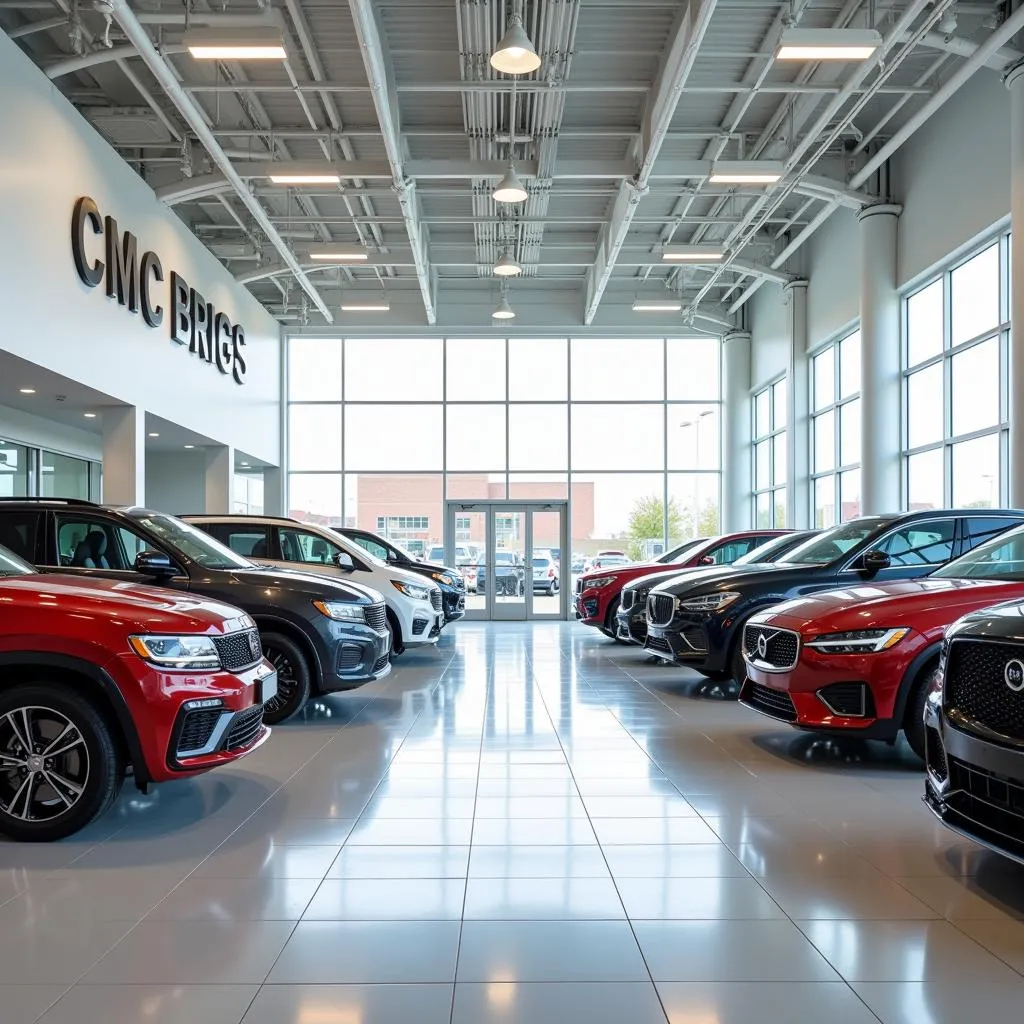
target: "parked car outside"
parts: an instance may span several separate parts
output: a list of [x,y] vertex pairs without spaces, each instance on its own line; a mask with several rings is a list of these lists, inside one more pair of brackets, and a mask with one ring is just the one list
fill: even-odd
[[535,552],[532,559],[532,584],[534,593],[546,593],[549,597],[558,594],[560,584],[559,571],[559,563],[549,551]]
[[962,615],[1008,600],[1024,599],[1024,527],[994,538],[921,579],[884,584],[858,585],[784,602],[752,617],[745,628],[743,643],[747,677],[739,699],[749,707],[799,728],[832,733],[841,732],[893,742],[902,730],[915,753],[924,758],[924,703],[937,669],[944,630]]
[[238,515],[184,516],[185,521],[212,535],[229,547],[268,564],[285,568],[300,569],[328,577],[356,581],[380,593],[385,603],[387,627],[391,634],[391,653],[397,657],[410,647],[436,644],[444,621],[442,595],[437,584],[407,570],[390,566],[350,540],[328,528],[286,518]]
[[465,582],[459,570],[414,558],[412,554],[401,546],[369,531],[344,527],[333,527],[334,531],[347,538],[390,566],[401,568],[432,580],[441,589],[445,624],[461,619],[465,614]]
[[[508,550],[498,550],[493,555],[490,569],[493,573],[493,595],[498,596],[524,596],[526,591],[526,569],[520,552]],[[482,589],[489,569],[488,556],[482,553],[477,566],[477,591]]]
[[45,570],[83,577],[109,577],[126,583],[155,584],[234,605],[253,617],[265,655],[277,671],[277,694],[265,702],[264,717],[269,724],[281,723],[299,711],[310,695],[349,690],[390,672],[389,641],[382,595],[348,580],[334,580],[301,572],[262,568],[227,548],[202,531],[174,517],[142,508],[113,508],[74,499],[8,499],[0,502],[0,540],[22,558]]
[[0,546],[0,811],[0,832],[14,840],[49,841],[70,836],[101,815],[114,803],[128,770],[143,791],[150,783],[189,777],[232,762],[258,748],[271,732],[263,722],[264,703],[276,694],[277,674],[263,655],[253,619],[234,607],[152,587],[68,574],[42,574],[11,551]]
[[596,628],[610,638],[617,639],[617,616],[622,588],[631,580],[665,571],[670,565],[680,569],[705,565],[729,564],[766,541],[785,532],[777,530],[746,531],[709,538],[698,538],[689,540],[667,552],[654,562],[635,564],[627,562],[601,568],[584,574],[576,583],[575,609],[577,617],[585,624]]
[[[618,639],[628,643],[643,644],[647,635],[646,603],[649,592],[657,585],[684,577],[690,581],[707,581],[717,575],[731,572],[730,566],[717,564],[680,569],[676,568],[641,577],[628,583],[622,588],[619,607],[616,618]],[[767,565],[784,560],[786,554],[818,533],[815,529],[780,535],[760,545],[731,563],[732,567]]]
[[670,581],[651,589],[647,603],[648,636],[644,647],[660,658],[691,667],[712,678],[744,680],[747,674],[741,641],[746,622],[755,614],[780,602],[831,589],[922,577],[1011,527],[1024,523],[1024,511],[965,509],[961,510],[935,510],[858,518],[825,531],[789,553],[784,561],[767,568],[745,567],[704,582]]
[[924,724],[926,773],[925,803],[947,828],[1024,865],[1024,642],[1024,603],[1018,601],[971,613],[949,627],[941,652],[939,670],[925,700]]

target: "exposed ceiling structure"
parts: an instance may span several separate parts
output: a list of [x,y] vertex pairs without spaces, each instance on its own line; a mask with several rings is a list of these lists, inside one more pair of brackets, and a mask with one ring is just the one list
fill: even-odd
[[[744,302],[766,281],[784,282],[801,272],[800,244],[834,212],[886,198],[886,158],[981,65],[999,69],[1022,55],[1012,47],[1024,15],[1016,3],[948,0],[448,0],[0,0],[0,24],[233,274],[286,324],[330,324],[344,307],[414,307],[420,324],[445,323],[451,308],[471,297],[482,307],[542,301],[553,290],[578,295],[579,323],[600,322],[601,309],[643,303],[679,304],[679,319],[717,329],[740,322]],[[864,60],[778,60],[781,36],[794,30],[874,29],[879,43]],[[265,38],[283,43],[285,59],[196,59],[186,47],[205,33],[231,40]],[[517,76],[496,71],[489,59],[517,15],[541,60],[538,70]],[[777,180],[753,184],[714,180],[740,160],[775,169]],[[527,195],[518,203],[497,203],[491,194],[512,163]],[[274,172],[325,177],[320,183],[274,184]],[[523,273],[499,277],[493,267],[503,255]]]

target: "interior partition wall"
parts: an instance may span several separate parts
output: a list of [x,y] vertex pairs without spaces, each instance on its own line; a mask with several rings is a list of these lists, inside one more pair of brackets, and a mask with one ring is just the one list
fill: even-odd
[[[570,551],[578,562],[604,548],[621,548],[637,559],[655,556],[673,542],[719,529],[721,477],[721,342],[715,337],[325,337],[296,334],[286,340],[286,422],[287,510],[293,516],[332,525],[347,524],[382,533],[417,554],[437,554],[445,545],[444,510],[446,501],[563,501],[569,504]],[[483,545],[486,538],[472,536],[472,518],[456,523],[456,543]]]

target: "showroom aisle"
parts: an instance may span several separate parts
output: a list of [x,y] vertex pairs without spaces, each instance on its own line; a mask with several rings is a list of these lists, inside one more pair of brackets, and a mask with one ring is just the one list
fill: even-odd
[[432,652],[410,654],[381,684],[323,703],[236,767],[140,796],[126,789],[116,810],[70,842],[34,847],[0,843],[0,1020],[7,1024],[145,1021],[155,1024],[420,1024],[587,1021],[591,1024],[737,1024],[826,1020],[833,1024],[1018,1019],[1024,996],[1024,873],[934,825],[920,801],[921,775],[907,752],[830,746],[758,718],[734,704],[693,698],[698,682],[568,624],[508,625],[461,624]]

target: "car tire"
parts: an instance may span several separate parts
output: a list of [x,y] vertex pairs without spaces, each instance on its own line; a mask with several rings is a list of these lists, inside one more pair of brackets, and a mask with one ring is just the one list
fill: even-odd
[[389,607],[386,611],[387,626],[390,634],[390,651],[392,659],[399,657],[405,653],[406,649],[403,639],[401,628],[397,618]]
[[[118,795],[126,771],[114,730],[102,712],[84,696],[59,683],[39,682],[16,686],[0,693],[0,753],[17,759],[24,747],[19,738],[24,738],[25,720],[19,712],[28,715],[28,729],[40,755],[69,729],[74,730],[58,749],[58,756],[41,762],[50,767],[30,775],[27,764],[24,771],[14,766],[0,773],[0,791],[7,810],[0,810],[0,833],[18,841],[45,842],[62,839],[80,830],[108,810]],[[36,782],[23,791],[26,780],[35,778]],[[48,782],[47,777],[64,781],[70,785]]]
[[733,647],[729,663],[730,668],[729,676],[740,689],[747,678],[746,663],[743,656],[742,646],[743,623],[741,623]]
[[928,694],[939,667],[933,664],[919,673],[909,698],[904,717],[903,728],[907,741],[913,753],[923,761],[925,760],[925,737],[924,712]]
[[617,597],[612,600],[606,613],[605,624],[602,630],[609,638],[622,645],[627,645],[625,641],[620,639],[617,634],[617,615],[620,605],[620,598]]
[[264,721],[271,725],[281,724],[296,715],[302,708],[309,697],[311,686],[311,673],[306,655],[292,639],[280,633],[269,632],[260,636],[266,658],[273,664],[278,674],[278,694],[264,705]]

